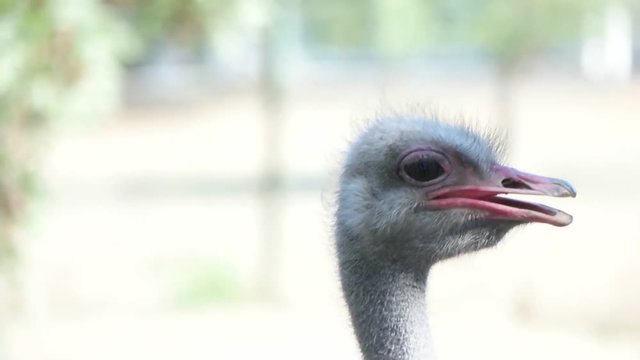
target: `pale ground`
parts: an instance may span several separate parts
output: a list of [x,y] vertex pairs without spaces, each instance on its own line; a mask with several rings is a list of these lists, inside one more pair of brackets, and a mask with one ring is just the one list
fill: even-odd
[[[492,118],[492,89],[482,80],[470,83],[416,79],[388,83],[383,91],[366,83],[347,87],[316,83],[290,94],[285,105],[284,163],[288,177],[316,179],[282,197],[283,218],[277,299],[271,303],[244,302],[186,308],[175,305],[175,288],[189,273],[213,263],[233,273],[244,291],[253,283],[259,240],[257,200],[254,194],[228,188],[226,181],[247,183],[263,168],[260,105],[249,93],[224,95],[212,103],[183,108],[129,109],[109,123],[65,131],[52,143],[45,160],[48,193],[44,198],[28,242],[23,283],[28,300],[25,316],[9,325],[7,354],[9,360],[165,359],[356,359],[357,353],[341,300],[332,259],[329,195],[340,152],[361,117],[382,108],[416,102],[436,104],[446,111],[467,113],[480,120]],[[578,189],[579,198],[548,201],[574,215],[574,224],[562,229],[538,224],[514,232],[498,248],[437,265],[429,282],[429,310],[436,349],[440,359],[640,359],[640,198],[637,187],[640,170],[640,85],[605,88],[575,80],[558,82],[530,78],[518,86],[516,142],[510,163],[526,171],[570,179]]]

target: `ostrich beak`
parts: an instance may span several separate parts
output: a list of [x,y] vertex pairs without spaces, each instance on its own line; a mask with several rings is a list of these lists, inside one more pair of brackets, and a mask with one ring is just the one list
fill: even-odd
[[576,192],[573,186],[565,180],[547,177],[526,173],[512,168],[501,166],[494,166],[491,170],[491,175],[486,179],[473,181],[472,185],[446,187],[428,194],[424,205],[424,209],[448,209],[461,208],[482,210],[486,212],[488,218],[524,222],[537,222],[550,224],[556,226],[566,226],[572,222],[572,216],[560,210],[545,205],[499,196],[505,194],[544,195],[554,197],[576,197]]

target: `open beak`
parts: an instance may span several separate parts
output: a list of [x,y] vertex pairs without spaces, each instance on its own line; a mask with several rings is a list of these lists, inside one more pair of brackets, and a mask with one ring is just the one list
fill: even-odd
[[567,181],[525,173],[512,168],[500,166],[493,166],[491,179],[480,181],[476,184],[443,188],[428,194],[424,205],[425,209],[448,209],[461,208],[483,210],[488,214],[488,218],[524,222],[537,222],[550,224],[556,226],[566,226],[572,222],[572,216],[560,210],[545,205],[499,196],[503,194],[516,194],[545,195],[555,197],[576,197],[576,191]]

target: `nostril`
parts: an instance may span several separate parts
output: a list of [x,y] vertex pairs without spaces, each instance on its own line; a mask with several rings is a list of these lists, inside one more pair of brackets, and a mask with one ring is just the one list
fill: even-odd
[[509,178],[505,178],[501,183],[503,187],[507,188],[522,189],[531,189],[528,185],[515,179]]

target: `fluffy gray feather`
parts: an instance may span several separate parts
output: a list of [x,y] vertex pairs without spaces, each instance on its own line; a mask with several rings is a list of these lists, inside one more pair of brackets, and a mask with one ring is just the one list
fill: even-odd
[[516,223],[492,221],[480,217],[478,212],[471,210],[455,210],[424,212],[414,211],[422,200],[421,195],[398,176],[398,160],[407,149],[423,146],[435,146],[453,154],[480,176],[489,172],[491,166],[499,161],[501,147],[495,136],[482,135],[464,124],[452,125],[426,117],[394,116],[372,121],[350,146],[340,178],[335,217],[336,247],[343,289],[359,344],[366,359],[425,359],[431,356],[426,311],[425,295],[427,275],[432,264],[443,259],[495,245]]

